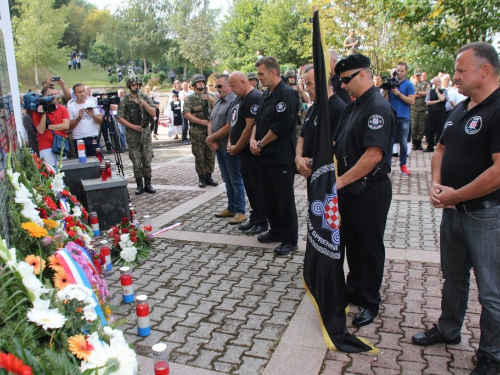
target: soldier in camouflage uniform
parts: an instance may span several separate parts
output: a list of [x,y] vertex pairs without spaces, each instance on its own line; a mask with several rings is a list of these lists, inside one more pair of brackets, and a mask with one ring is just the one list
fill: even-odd
[[301,133],[303,126],[304,119],[306,111],[304,109],[303,103],[311,103],[309,98],[300,85],[297,85],[295,71],[291,70],[287,70],[284,75],[286,82],[288,86],[295,90],[297,95],[299,112],[297,116],[296,139],[294,143],[296,146],[296,141],[297,141]]
[[210,110],[215,102],[215,98],[208,94],[205,87],[206,79],[202,74],[197,74],[193,76],[191,84],[195,93],[186,97],[184,102],[183,113],[184,118],[189,121],[192,147],[192,152],[195,157],[195,167],[199,177],[199,187],[203,189],[206,185],[215,186],[219,184],[212,179],[215,163],[215,151],[212,151],[205,141],[208,135],[208,130],[210,114]]
[[151,185],[151,178],[152,174],[151,163],[153,156],[153,152],[150,125],[153,123],[153,119],[156,114],[154,103],[150,97],[140,92],[141,80],[137,77],[128,77],[126,84],[130,92],[123,97],[118,108],[117,117],[117,121],[126,127],[126,140],[129,150],[129,156],[133,164],[133,171],[137,184],[136,195],[140,195],[145,191],[154,195],[155,190]]
[[423,150],[422,145],[422,138],[424,133],[427,115],[427,107],[425,101],[425,99],[427,92],[430,88],[430,84],[422,79],[423,70],[419,68],[415,69],[415,74],[417,81],[415,85],[415,102],[411,108],[411,128],[413,144],[413,150]]

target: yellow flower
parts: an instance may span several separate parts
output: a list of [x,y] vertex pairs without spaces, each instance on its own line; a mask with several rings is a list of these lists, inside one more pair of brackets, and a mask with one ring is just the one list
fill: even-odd
[[25,262],[33,266],[35,275],[39,275],[41,271],[45,270],[46,265],[46,261],[39,256],[32,255],[28,255],[25,259]]
[[60,264],[55,255],[52,255],[48,258],[49,262],[49,268],[50,268],[56,272],[64,272],[64,269],[62,265]]
[[54,229],[58,227],[58,223],[56,221],[48,219],[42,219],[46,227],[50,229]]
[[47,236],[48,233],[44,228],[39,226],[35,223],[31,222],[26,222],[28,223],[22,223],[21,226],[23,228],[27,231],[28,231],[30,236],[38,238],[42,237]]
[[78,359],[82,360],[87,361],[90,355],[91,351],[89,350],[89,346],[86,339],[84,335],[79,334],[68,338],[68,347],[72,354],[76,356]]
[[55,287],[60,290],[64,289],[70,283],[66,274],[63,270],[62,272],[57,272],[54,276],[53,278],[54,284]]

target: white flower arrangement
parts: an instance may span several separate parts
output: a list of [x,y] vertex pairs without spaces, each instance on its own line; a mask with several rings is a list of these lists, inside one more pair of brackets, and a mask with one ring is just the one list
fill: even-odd
[[134,247],[133,244],[132,242],[130,247],[124,247],[122,251],[120,252],[120,256],[127,262],[131,263],[135,261],[137,253],[137,248]]
[[87,321],[93,321],[97,319],[97,315],[95,311],[97,304],[92,295],[92,290],[86,287],[84,287],[74,284],[68,284],[64,289],[57,292],[57,299],[60,301],[64,301],[74,299],[81,302],[85,303],[85,307],[83,309],[84,316]]
[[59,193],[64,189],[65,185],[63,181],[65,174],[64,172],[60,172],[55,175],[51,184],[51,189],[54,193],[54,195],[58,196]]

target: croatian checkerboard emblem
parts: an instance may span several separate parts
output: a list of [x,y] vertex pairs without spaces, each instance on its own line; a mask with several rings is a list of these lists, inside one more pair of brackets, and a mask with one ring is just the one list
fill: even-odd
[[384,118],[379,115],[373,115],[369,118],[368,122],[368,126],[370,129],[377,130],[381,128],[384,124]]
[[286,109],[286,104],[283,102],[281,102],[276,105],[276,111],[280,113],[285,111]]
[[323,201],[318,200],[311,202],[311,211],[314,215],[322,218],[322,223],[321,227],[328,230],[332,233],[331,236],[331,242],[338,245],[340,242],[339,228],[340,226],[340,216],[338,206],[338,202],[337,187],[335,182],[332,188],[332,194],[325,194],[325,197]]
[[482,126],[482,118],[479,116],[475,116],[468,120],[468,121],[465,126],[465,132],[470,135],[475,134],[479,132]]

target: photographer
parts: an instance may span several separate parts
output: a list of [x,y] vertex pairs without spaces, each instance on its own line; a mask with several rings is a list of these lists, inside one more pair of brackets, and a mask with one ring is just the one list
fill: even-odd
[[[406,165],[407,161],[407,148],[408,136],[410,128],[410,107],[415,103],[415,89],[412,83],[404,77],[407,75],[407,64],[403,62],[397,63],[396,76],[399,86],[391,89],[390,90],[386,89],[384,96],[391,103],[397,114],[397,127],[395,140],[400,143],[400,149],[399,153],[400,159],[400,167],[401,173],[411,175]],[[395,144],[394,140],[391,144]]]
[[[56,76],[52,76],[54,77],[48,77],[42,84],[43,87],[50,87],[54,89],[55,89],[55,85],[56,81],[57,83],[60,87],[62,91],[62,93],[57,96],[57,103],[58,103],[62,105],[67,106],[68,102],[72,99],[71,92],[65,84],[65,81],[61,78],[63,77]],[[56,90],[55,94],[57,95],[58,93]]]
[[432,85],[431,90],[428,91],[425,100],[428,109],[427,122],[427,126],[428,132],[427,137],[428,145],[424,152],[434,152],[435,137],[438,143],[439,141],[447,115],[446,107],[447,99],[447,91],[441,87],[442,80],[438,77],[436,77],[431,80]]
[[53,153],[52,150],[53,138],[54,140],[53,132],[67,138],[66,130],[69,129],[70,123],[70,119],[68,111],[66,108],[57,104],[55,96],[57,92],[54,87],[47,85],[42,90],[42,94],[43,98],[52,99],[51,101],[45,104],[41,104],[37,107],[37,111],[33,113],[33,124],[35,125],[38,135],[38,145],[40,157],[44,159],[46,162],[55,167],[58,161],[59,155]]
[[86,156],[96,156],[95,150],[100,147],[98,142],[99,128],[102,122],[102,116],[99,111],[94,102],[87,99],[87,94],[85,88],[82,83],[78,83],[73,86],[73,91],[76,97],[76,100],[69,104],[68,108],[70,115],[70,127],[73,131],[73,142],[76,150],[77,148],[77,140],[83,140],[85,144]]

